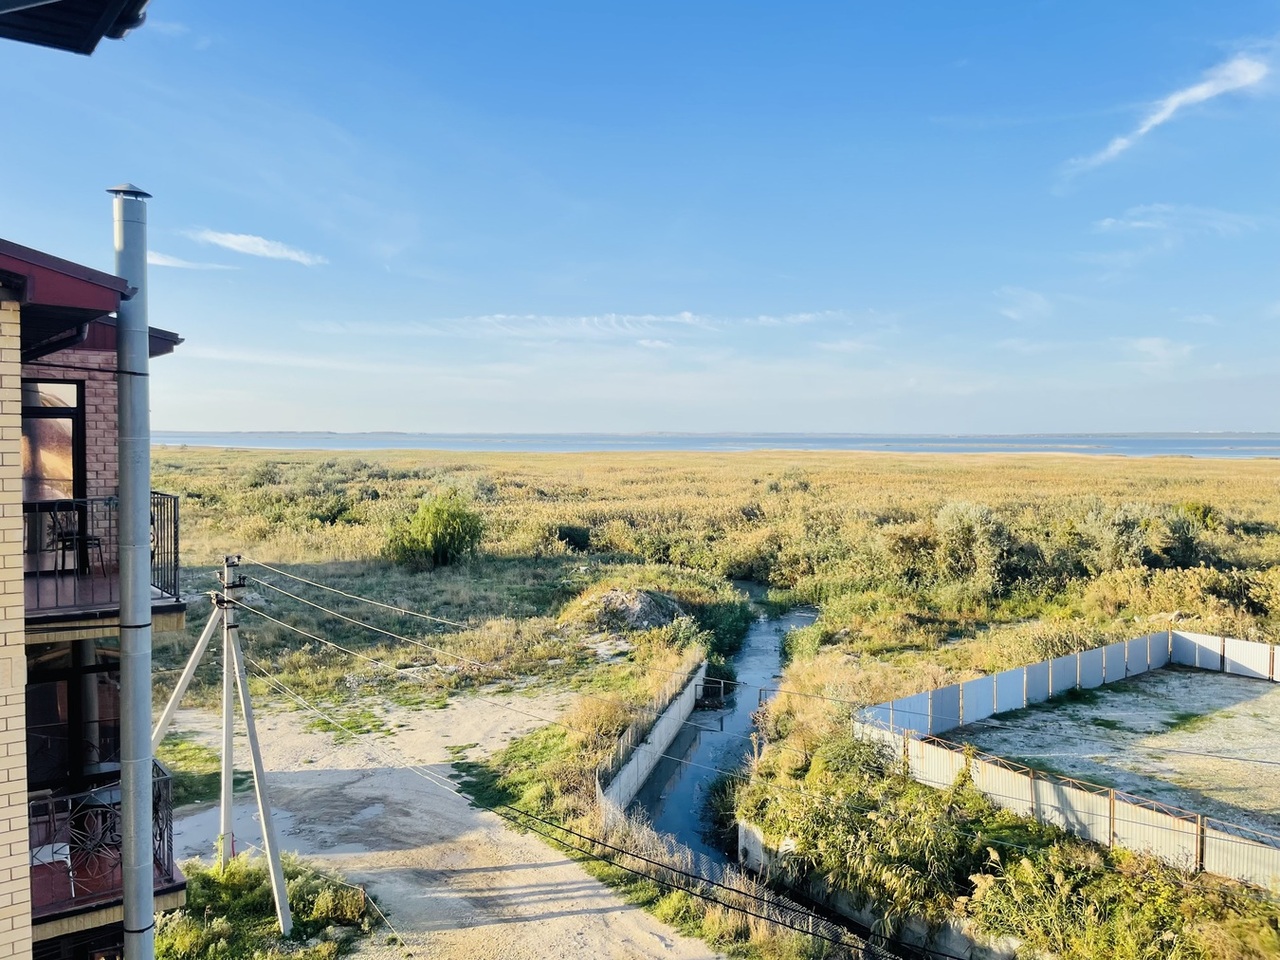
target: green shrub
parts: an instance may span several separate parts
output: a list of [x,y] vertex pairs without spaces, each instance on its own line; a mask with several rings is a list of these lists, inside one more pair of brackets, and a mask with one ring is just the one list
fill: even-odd
[[455,488],[422,501],[412,519],[392,527],[388,545],[388,555],[394,563],[415,569],[425,570],[454,563],[473,553],[480,542],[484,528],[483,518]]
[[935,520],[937,566],[941,579],[963,582],[973,588],[979,595],[993,596],[1001,592],[1005,585],[1004,578],[1013,543],[1006,527],[987,505],[964,502],[950,502],[939,511]]
[[[287,955],[296,960],[331,960],[354,949],[354,936],[370,932],[370,909],[364,891],[309,866],[297,857],[286,855],[283,860],[286,890],[294,923],[293,940],[314,942],[287,946],[278,929],[268,868],[264,858],[240,855],[230,860],[225,868],[190,860],[181,865],[188,882],[186,906],[157,918],[155,950],[156,960],[204,960],[209,957],[244,960]],[[359,933],[315,942],[330,927],[348,927]]]

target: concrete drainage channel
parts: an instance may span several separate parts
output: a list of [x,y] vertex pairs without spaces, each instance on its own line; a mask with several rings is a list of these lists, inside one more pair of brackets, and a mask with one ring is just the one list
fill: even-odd
[[[597,804],[612,836],[625,838],[616,844],[645,858],[633,864],[679,888],[700,890],[713,898],[738,907],[779,930],[806,932],[835,944],[842,955],[854,958],[930,958],[948,955],[921,945],[871,942],[868,926],[802,894],[800,900],[780,894],[701,839],[697,831],[699,810],[687,783],[676,801],[684,827],[677,836],[656,830],[627,812],[638,799],[655,788],[659,794],[674,781],[673,770],[702,783],[715,777],[715,768],[733,769],[749,749],[749,734],[754,728],[749,717],[758,703],[754,686],[765,687],[780,669],[780,640],[787,629],[812,622],[817,612],[808,607],[772,621],[761,617],[749,633],[738,659],[748,660],[762,651],[753,668],[765,670],[764,676],[747,680],[754,688],[743,692],[746,726],[740,730],[734,721],[708,711],[709,722],[690,721],[706,679],[706,661],[693,665],[667,685],[642,713],[643,720],[622,734],[612,756],[601,765],[596,774]],[[696,742],[699,727],[710,727],[709,739],[720,733],[743,748],[732,760],[722,751],[695,766],[689,762],[691,728]],[[743,676],[753,673],[748,664]]]

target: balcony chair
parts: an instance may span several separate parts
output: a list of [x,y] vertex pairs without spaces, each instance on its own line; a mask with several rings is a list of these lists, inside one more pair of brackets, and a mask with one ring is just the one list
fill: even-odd
[[31,848],[30,859],[32,867],[41,866],[53,866],[59,863],[65,863],[70,887],[70,893],[73,898],[76,896],[75,881],[69,844],[64,842],[43,845]]
[[105,577],[106,571],[102,537],[82,529],[80,510],[74,502],[58,503],[50,513],[52,526],[53,546],[58,553],[57,570],[61,574],[67,571],[67,557],[69,553],[73,559],[72,569],[78,577],[82,571],[81,558],[83,553],[85,565],[83,572],[91,573],[91,555],[96,549],[100,573]]
[[29,810],[32,805],[39,807],[43,805],[48,815],[39,817],[30,816],[34,828],[32,840],[46,840],[51,842],[41,843],[33,843],[30,849],[30,863],[33,868],[41,866],[54,866],[60,863],[65,864],[70,888],[70,896],[75,897],[75,880],[71,855],[71,846],[68,842],[56,840],[56,817],[51,807],[52,801],[52,790],[45,789],[28,793]]

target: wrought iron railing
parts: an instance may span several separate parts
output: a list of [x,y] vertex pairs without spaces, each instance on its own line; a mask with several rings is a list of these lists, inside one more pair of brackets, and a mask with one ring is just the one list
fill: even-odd
[[[24,547],[25,599],[28,612],[110,607],[120,603],[118,497],[93,498],[29,502],[24,504]],[[152,491],[150,495],[151,531],[151,583],[157,599],[179,599],[179,541],[177,496]]]
[[179,576],[179,496],[152,491],[150,495],[151,525],[151,585],[167,597],[180,598]]
[[[28,802],[33,917],[45,917],[118,900],[122,897],[122,828],[120,781],[115,781],[79,793],[31,795]],[[168,771],[153,761],[153,832],[152,836],[154,879],[157,890],[174,886],[183,880],[174,863],[172,786]]]

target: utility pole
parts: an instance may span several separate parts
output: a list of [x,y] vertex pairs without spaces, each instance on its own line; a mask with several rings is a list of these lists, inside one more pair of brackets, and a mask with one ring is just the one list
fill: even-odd
[[274,823],[268,795],[264,769],[245,672],[243,654],[236,634],[232,634],[232,648],[234,672],[250,750],[256,797],[263,838],[263,846],[267,857],[278,920],[282,934],[288,937],[292,928],[292,923],[281,859],[274,829]]
[[147,309],[147,269],[146,192],[131,184],[123,184],[107,191],[113,196],[113,226],[116,273],[136,289],[131,299],[121,300],[117,314],[117,353],[119,490],[120,669],[122,861],[124,960],[154,960],[153,760],[151,750],[151,640],[149,349],[149,325]]
[[221,774],[220,825],[217,855],[223,869],[233,854],[234,839],[233,824],[233,744],[235,699],[238,694],[249,745],[257,805],[279,926],[285,937],[291,933],[292,921],[260,747],[246,675],[244,657],[238,634],[238,608],[242,602],[246,579],[238,573],[240,556],[226,556],[221,576],[222,591],[211,595],[214,609],[151,736],[151,743],[157,747],[164,737],[186,690],[219,625],[223,634],[223,744]]
[[220,599],[220,608],[223,630],[222,742],[222,758],[220,792],[220,826],[218,840],[218,853],[219,865],[224,871],[229,860],[234,854],[233,793],[234,762],[233,737],[235,681],[234,677],[235,661],[232,651],[238,628],[236,604],[242,594],[244,581],[237,571],[239,557],[226,556],[221,577],[223,592]]

